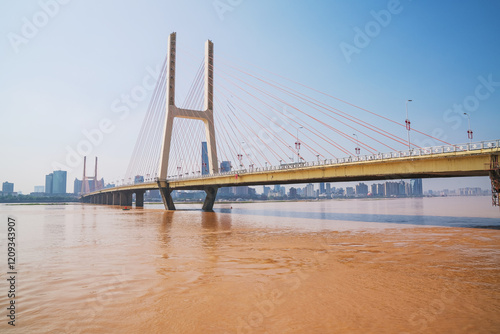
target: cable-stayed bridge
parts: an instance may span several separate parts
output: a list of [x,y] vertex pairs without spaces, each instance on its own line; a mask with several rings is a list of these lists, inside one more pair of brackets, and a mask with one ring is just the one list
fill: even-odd
[[[416,129],[411,129],[409,119],[402,123],[270,72],[272,79],[239,67],[229,59],[216,64],[211,40],[205,43],[205,55],[199,66],[184,102],[179,107],[176,101],[176,61],[177,55],[176,34],[172,33],[169,38],[167,54],[125,176],[120,185],[82,194],[82,201],[89,203],[132,206],[132,194],[136,193],[136,207],[142,207],[145,190],[159,189],[166,209],[175,210],[171,195],[172,190],[205,190],[207,195],[202,209],[212,210],[219,187],[236,186],[414,178],[491,176],[493,203],[497,205],[500,188],[500,139],[473,143],[471,130],[468,144],[451,144]],[[410,140],[410,133],[416,133],[435,145],[422,148]],[[196,59],[192,52],[189,57]]]

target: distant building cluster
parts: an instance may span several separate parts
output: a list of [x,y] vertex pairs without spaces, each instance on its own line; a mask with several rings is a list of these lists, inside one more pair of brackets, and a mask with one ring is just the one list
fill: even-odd
[[388,182],[369,185],[364,183],[360,183],[353,187],[339,188],[334,187],[329,183],[319,183],[319,188],[315,189],[315,184],[309,184],[302,188],[291,187],[288,193],[288,197],[293,198],[327,198],[350,197],[405,197],[414,196],[416,197],[423,196],[422,179],[413,179],[408,182],[404,181],[394,182]]
[[[104,185],[104,180],[102,177],[101,179],[96,181],[94,178],[87,178],[86,182],[86,186],[81,179],[75,178],[74,183],[74,192],[73,190],[74,195],[80,195],[84,192],[91,192],[104,188],[114,187],[116,185],[112,184],[109,184],[105,186]],[[86,188],[88,191],[83,190]]]
[[452,189],[454,190],[445,189],[437,191],[429,190],[425,193],[425,195],[432,196],[487,196],[491,195],[491,190],[484,190],[478,187],[474,187],[472,188],[466,187],[468,188],[459,188],[458,190]]

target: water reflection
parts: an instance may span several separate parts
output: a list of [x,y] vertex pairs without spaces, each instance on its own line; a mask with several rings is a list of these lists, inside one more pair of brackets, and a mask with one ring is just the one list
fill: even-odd
[[[479,228],[500,228],[500,218],[468,217],[442,216],[415,215],[387,214],[363,213],[344,213],[326,212],[322,207],[320,212],[299,212],[287,210],[286,211],[274,210],[265,210],[257,208],[248,209],[240,208],[234,208],[230,211],[234,214],[257,216],[280,217],[320,220],[347,221],[401,224],[425,225],[430,226],[464,227]],[[423,203],[414,205],[416,210],[423,213]],[[221,210],[215,209],[216,212],[225,212],[225,209]]]
[[159,234],[160,238],[165,246],[168,246],[170,242],[171,238],[171,236],[170,231],[171,231],[174,212],[172,211],[166,211],[162,213],[162,216],[161,221],[159,225]]

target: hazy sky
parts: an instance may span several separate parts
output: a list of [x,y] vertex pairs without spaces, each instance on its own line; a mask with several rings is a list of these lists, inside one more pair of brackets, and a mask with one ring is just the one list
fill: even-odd
[[[500,1],[480,1],[333,1],[254,0],[186,1],[149,0],[141,1],[25,0],[0,2],[0,137],[0,182],[15,182],[15,191],[32,192],[35,185],[44,185],[44,177],[58,165],[68,166],[68,192],[72,191],[74,178],[82,176],[82,163],[69,157],[85,137],[85,133],[101,127],[102,136],[91,148],[90,159],[100,156],[99,174],[107,181],[115,180],[125,173],[149,100],[149,95],[131,104],[127,116],[117,113],[113,106],[138,85],[149,86],[154,69],[166,55],[168,34],[175,31],[179,42],[203,55],[204,40],[211,39],[215,44],[216,55],[247,61],[328,93],[374,110],[388,117],[405,121],[405,100],[414,99],[410,106],[412,126],[452,143],[467,142],[467,120],[462,112],[470,112],[475,141],[500,139],[500,45],[498,41],[500,30]],[[489,187],[487,177],[447,181],[424,181],[425,188],[455,188],[461,186]]]

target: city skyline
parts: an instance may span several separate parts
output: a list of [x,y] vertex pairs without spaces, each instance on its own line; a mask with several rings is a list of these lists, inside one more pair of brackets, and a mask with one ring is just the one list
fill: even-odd
[[[92,2],[59,4],[57,13],[49,16],[46,2],[30,1],[20,3],[3,3],[0,7],[0,30],[3,34],[1,62],[3,77],[0,93],[4,106],[1,116],[6,140],[0,144],[7,163],[0,164],[0,179],[16,184],[16,190],[29,194],[59,164],[71,180],[82,175],[82,156],[78,154],[79,144],[86,140],[92,144],[87,156],[100,156],[100,176],[107,180],[117,180],[125,173],[151,94],[148,88],[144,96],[131,98],[134,87],[149,87],[154,83],[157,66],[165,55],[167,35],[174,30],[182,37],[182,47],[200,53],[205,39],[214,40],[216,59],[232,58],[258,66],[403,122],[405,118],[405,102],[410,99],[409,116],[413,127],[453,143],[467,143],[468,118],[463,113],[468,111],[475,141],[496,139],[500,114],[497,110],[500,100],[499,47],[491,39],[491,31],[500,31],[500,24],[494,15],[500,8],[500,4],[483,1],[468,4],[448,1],[433,3],[377,1],[359,4],[327,2],[290,4],[286,1],[264,2],[243,2],[226,11],[217,10],[211,2],[196,1],[192,4],[154,1],[142,4],[122,3],[118,8],[111,3]],[[431,189],[474,186],[486,188],[490,181],[485,178],[429,180],[424,187]],[[179,98],[186,96],[192,75],[190,59],[183,57],[177,73],[183,78],[176,83]],[[49,21],[36,27],[27,38],[27,22],[32,24],[37,13],[45,13]],[[433,144],[412,132],[419,144]],[[269,30],[269,22],[283,28],[279,30]],[[21,36],[23,42],[17,43],[13,36]],[[421,22],[426,22],[426,29],[421,29]]]

